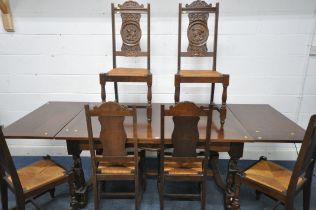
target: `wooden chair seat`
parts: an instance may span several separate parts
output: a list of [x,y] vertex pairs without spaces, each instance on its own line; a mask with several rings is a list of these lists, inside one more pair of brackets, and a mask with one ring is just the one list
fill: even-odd
[[300,193],[298,192],[303,191],[303,210],[310,210],[311,187],[315,163],[316,157],[316,115],[311,116],[311,117],[307,128],[304,137],[297,159],[292,171],[289,170],[277,164],[267,160],[267,158],[263,156],[255,163],[248,168],[241,172],[236,174],[235,180],[236,188],[235,195],[231,202],[234,206],[234,209],[240,209],[239,203],[234,201],[239,201],[240,191],[240,185],[244,183],[248,185],[256,191],[256,199],[260,199],[260,194],[262,193],[272,198],[277,201],[277,205],[272,208],[275,209],[279,204],[283,204],[286,210],[294,210],[295,197]]
[[41,209],[34,203],[34,199],[48,192],[49,192],[52,198],[54,198],[55,187],[61,184],[68,182],[69,186],[70,200],[71,198],[70,205],[72,210],[76,210],[79,206],[75,194],[74,175],[73,171],[68,171],[56,163],[48,156],[44,157],[44,160],[40,160],[22,168],[17,170],[11,155],[2,131],[2,127],[0,125],[0,178],[1,204],[3,210],[8,210],[8,188],[15,195],[16,207],[13,209],[26,210],[25,205],[30,202],[38,209]]
[[104,174],[133,174],[135,171],[135,165],[134,161],[130,161],[132,162],[122,163],[104,162],[100,162],[98,166],[98,169],[99,173]]
[[195,175],[202,174],[203,171],[202,166],[202,162],[183,163],[176,162],[172,161],[166,161],[164,164],[164,171],[166,174],[173,175]]
[[[58,179],[63,179],[67,176],[66,173],[65,169],[64,169],[51,160],[40,160],[30,165],[20,169],[17,172],[24,192],[28,191],[32,191],[40,188],[46,185],[54,182],[60,180]],[[12,185],[13,187],[11,176],[7,176],[8,183]]]
[[218,78],[223,77],[223,74],[220,73],[216,71],[208,70],[180,70],[179,74],[180,74],[181,77],[191,77],[189,78],[198,77],[203,77],[214,78]]
[[[290,180],[293,172],[277,164],[267,160],[260,160],[255,164],[244,172],[245,176],[245,179],[258,183],[264,186],[272,189],[281,193],[286,193],[287,190],[289,186]],[[300,188],[304,182],[304,178],[300,177],[297,184],[297,188]]]
[[115,69],[111,69],[107,74],[109,76],[120,76],[137,77],[146,77],[150,74],[149,73],[148,69],[142,68],[113,68]]

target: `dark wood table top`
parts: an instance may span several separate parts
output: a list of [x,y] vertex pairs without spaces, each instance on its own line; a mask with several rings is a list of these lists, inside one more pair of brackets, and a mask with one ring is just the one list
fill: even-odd
[[[225,121],[224,129],[220,129],[219,116],[218,112],[214,110],[211,134],[211,142],[259,142],[298,143],[302,142],[305,130],[268,105],[256,104],[249,105],[239,104],[228,105],[226,123]],[[83,105],[89,102],[49,102],[20,119],[15,122],[4,129],[4,134],[6,138],[23,139],[38,139],[87,140],[87,131]],[[148,124],[146,118],[146,109],[137,109],[138,123],[138,135],[140,143],[149,144],[158,144],[160,137],[160,109],[159,104],[153,104],[153,112],[152,123]],[[165,120],[166,125],[165,137],[170,140],[171,132],[173,127],[171,118]],[[201,118],[199,125],[200,139],[205,139],[205,131],[206,119]],[[125,122],[128,139],[132,136],[132,126],[130,118],[126,118]],[[100,127],[96,118],[93,122],[93,127],[95,138],[98,138]]]
[[29,138],[34,139],[53,139],[61,129],[62,129],[82,110],[85,103],[79,102],[48,102],[20,119],[16,121],[7,127],[5,127],[3,131],[6,138],[27,139]]
[[277,141],[286,143],[301,142],[305,134],[305,130],[276,110],[269,105],[257,104],[256,105],[246,104],[240,105],[232,104],[228,106],[229,108],[243,127],[247,129],[247,130],[254,140],[256,142],[273,142]]
[[[220,131],[220,125],[219,114],[217,111],[213,111],[213,123],[211,131],[211,138],[213,142],[218,141],[222,142],[243,141],[250,141],[253,139],[249,138],[249,134],[243,127],[231,112],[228,110],[227,114],[227,118],[225,123],[224,130]],[[159,143],[160,137],[160,104],[153,104],[152,120],[151,124],[147,123],[146,113],[146,109],[137,109],[137,126],[138,136],[140,143],[148,144],[152,144]],[[55,138],[58,139],[87,140],[88,138],[84,110],[82,110],[68,125],[57,134]],[[165,137],[167,140],[170,139],[173,128],[171,117],[165,117]],[[199,129],[200,139],[205,140],[206,135],[206,117],[201,117],[199,124]],[[130,117],[125,119],[125,127],[128,138],[132,138],[132,118]],[[98,121],[95,117],[92,122],[94,136],[97,140],[100,130],[100,126]]]

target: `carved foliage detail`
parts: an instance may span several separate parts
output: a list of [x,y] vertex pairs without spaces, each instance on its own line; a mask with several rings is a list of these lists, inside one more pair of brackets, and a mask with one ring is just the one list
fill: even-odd
[[[206,45],[209,34],[209,30],[208,27],[207,22],[209,15],[209,13],[197,12],[192,12],[188,14],[189,20],[189,24],[187,32],[189,43],[187,50],[193,56],[202,56],[206,54],[208,49]],[[188,5],[187,3],[186,8],[193,8],[191,9],[200,8],[204,8],[211,7],[211,3],[209,6],[205,1],[197,0]]]
[[[122,22],[120,33],[122,38],[123,43],[121,49],[121,51],[126,53],[127,56],[133,56],[137,55],[137,53],[141,51],[140,44],[139,44],[142,34],[142,32],[140,26],[140,22],[141,14],[131,12],[129,13],[123,13],[121,14]],[[139,9],[144,8],[144,6],[139,4],[135,1],[127,1],[122,4],[117,6],[121,9]]]

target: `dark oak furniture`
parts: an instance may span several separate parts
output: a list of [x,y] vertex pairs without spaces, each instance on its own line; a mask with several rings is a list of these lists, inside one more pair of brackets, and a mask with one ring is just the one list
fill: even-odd
[[68,182],[71,199],[71,209],[77,209],[77,205],[74,198],[73,176],[73,172],[67,172],[65,168],[55,162],[48,156],[43,159],[33,163],[18,170],[16,170],[15,166],[1,128],[0,129],[0,171],[1,201],[3,210],[8,210],[8,189],[10,189],[16,198],[16,209],[20,210],[24,210],[27,203],[31,202],[37,209],[42,209],[32,200],[45,193],[50,192],[52,199],[54,196],[55,186]]
[[[166,110],[164,105],[161,105],[161,137],[159,159],[160,159],[158,180],[160,201],[160,210],[164,209],[164,197],[179,198],[199,198],[201,201],[201,209],[204,210],[206,205],[207,168],[210,136],[210,126],[212,119],[212,106],[210,106],[208,110],[198,106],[191,102],[181,102]],[[165,182],[195,182],[199,184],[200,191],[198,194],[178,193],[165,193]],[[171,154],[165,153],[165,143],[164,145],[165,137],[165,116],[172,116],[174,127],[171,138],[173,151]],[[207,117],[206,126],[206,138],[201,148],[203,149],[204,153],[198,153],[199,134],[198,125],[200,117]]]
[[[245,143],[261,142],[278,143],[301,143],[303,139],[305,131],[300,127],[270,106],[262,104],[229,104],[227,107],[227,115],[225,123],[221,130],[219,118],[219,113],[214,111],[212,120],[210,143],[213,165],[215,165],[215,169],[211,166],[214,172],[215,180],[225,191],[225,205],[226,209],[238,209],[239,200],[234,199],[236,186],[235,181],[235,177],[238,170],[237,162],[243,155],[243,148]],[[84,106],[85,102],[49,102],[8,126],[4,130],[4,134],[7,139],[40,139],[44,138],[53,140],[66,140],[69,155],[72,155],[74,162],[73,168],[75,179],[76,198],[82,207],[86,205],[87,201],[87,184],[84,178],[81,162],[80,155],[83,150],[89,150],[87,127],[85,117]],[[160,104],[153,104],[153,109],[152,122],[148,124],[146,109],[139,109],[137,112],[138,121],[137,122],[138,142],[140,146],[159,148],[160,142]],[[216,167],[219,152],[225,152],[229,154],[229,161],[226,182],[222,179]],[[169,116],[165,118],[165,142],[166,146],[171,145],[171,135],[173,128],[173,123]],[[126,119],[125,126],[127,137],[127,144],[132,145],[133,141],[132,124],[132,119]],[[201,118],[198,128],[200,133],[199,140],[202,143],[205,139],[205,124]],[[94,137],[97,138],[100,131],[100,124],[96,121],[92,121],[92,125]]]
[[[134,182],[134,193],[127,192],[113,193],[115,194],[110,193],[106,194],[111,196],[115,195],[124,196],[135,196],[135,209],[140,209],[140,203],[143,189],[144,177],[142,176],[143,172],[142,167],[144,163],[143,159],[139,158],[137,132],[137,123],[136,108],[130,109],[115,102],[106,102],[97,107],[96,105],[93,109],[89,109],[89,105],[85,105],[85,110],[89,142],[90,151],[92,162],[92,177],[94,200],[94,205],[96,210],[99,210],[99,200],[102,193],[100,192],[99,183],[103,181],[121,181],[125,180]],[[124,127],[124,121],[126,117],[132,117],[133,121],[133,151],[132,155],[128,155],[126,144],[127,136]],[[92,126],[92,120],[96,120],[97,118],[101,126],[101,130],[99,134],[99,138],[95,139],[94,138]],[[102,154],[97,153],[97,148],[102,148]],[[98,147],[98,143],[102,144]]]
[[303,210],[310,210],[311,185],[315,163],[316,153],[316,114],[310,119],[299,154],[293,170],[293,172],[277,164],[267,160],[265,157],[261,157],[260,160],[255,163],[236,176],[237,189],[236,198],[238,200],[240,184],[246,184],[255,189],[256,191],[257,198],[258,200],[261,193],[262,193],[280,202],[273,208],[276,208],[279,204],[283,204],[286,210],[294,210],[294,200],[296,195],[303,189]]
[[[119,102],[118,91],[118,82],[146,82],[148,87],[147,96],[147,118],[150,122],[151,116],[152,84],[152,75],[150,71],[150,4],[147,4],[147,8],[144,8],[144,5],[140,5],[135,1],[126,1],[121,5],[119,4],[116,8],[113,3],[111,4],[112,30],[112,40],[113,62],[113,69],[112,69],[106,73],[102,73],[99,75],[100,79],[101,91],[101,97],[103,102],[107,101],[106,100],[106,92],[105,88],[106,82],[114,82],[115,98],[116,102]],[[117,67],[116,56],[137,57],[147,57],[147,68],[135,68]],[[147,51],[142,51],[140,46],[140,42],[142,37],[142,32],[140,22],[141,17],[142,13],[147,15]],[[119,52],[116,48],[115,17],[116,13],[121,15],[122,23],[120,31],[122,42],[121,50]]]
[[[180,3],[179,6],[178,41],[178,62],[177,73],[175,76],[175,103],[179,102],[180,98],[180,83],[211,83],[212,85],[210,97],[210,103],[213,103],[215,87],[215,83],[219,83],[223,85],[222,98],[222,105],[216,109],[221,113],[220,118],[222,127],[226,117],[226,110],[227,88],[229,84],[229,75],[217,72],[217,47],[218,29],[219,7],[219,3],[216,3],[216,6],[212,6],[212,4],[208,4],[204,1],[196,0],[184,7]],[[181,67],[181,57],[212,57],[212,70],[186,70]],[[185,52],[182,51],[182,14],[188,14],[189,20],[189,24],[187,30],[187,35],[189,44]],[[214,15],[213,49],[209,51],[207,46],[207,42],[209,38],[209,33],[208,20],[210,15]]]

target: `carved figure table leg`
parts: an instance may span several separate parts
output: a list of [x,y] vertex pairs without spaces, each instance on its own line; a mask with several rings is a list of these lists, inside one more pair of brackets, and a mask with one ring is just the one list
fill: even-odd
[[147,104],[148,102],[147,109],[147,118],[148,122],[151,122],[152,118],[152,76],[151,74],[147,77],[149,77],[147,81],[148,90],[147,95],[147,102],[148,100]]
[[68,172],[69,180],[68,178],[69,189],[69,193],[71,197],[70,206],[69,210],[77,210],[79,207],[78,200],[76,198],[75,191],[75,187],[74,176],[73,172],[69,173]]
[[240,210],[240,199],[239,201],[240,195],[240,191],[241,181],[241,177],[239,175],[235,175],[235,193],[232,201],[232,205],[234,209]]
[[228,165],[228,172],[226,181],[225,200],[224,198],[225,204],[225,209],[228,210],[238,210],[240,209],[240,205],[239,200],[237,195],[236,197],[236,193],[238,194],[239,190],[239,186],[236,182],[236,177],[238,172],[237,161],[242,157],[243,153],[243,143],[231,143],[231,148],[229,152],[230,158]]
[[209,167],[212,169],[214,176],[216,185],[222,189],[225,190],[225,183],[222,177],[221,176],[218,165],[219,153],[214,151],[210,151]]
[[80,208],[84,208],[87,204],[87,187],[84,176],[84,172],[83,172],[81,160],[80,155],[82,151],[79,144],[80,144],[79,141],[73,141],[67,140],[67,146],[68,154],[73,156],[73,167],[74,181],[75,193],[75,197]]
[[227,92],[227,88],[229,84],[229,75],[223,75],[224,77],[223,87],[222,100],[222,104],[220,110],[220,116],[221,126],[222,128],[225,122],[226,116],[226,108]]

